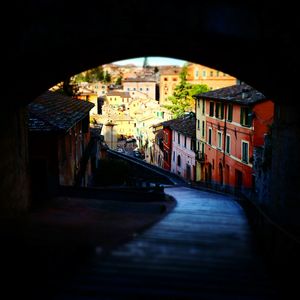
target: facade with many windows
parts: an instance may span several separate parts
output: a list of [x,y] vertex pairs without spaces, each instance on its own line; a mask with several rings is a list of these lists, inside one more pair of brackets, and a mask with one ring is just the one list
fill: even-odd
[[[197,168],[197,172],[203,172],[196,177],[213,186],[217,186],[223,190],[236,191],[243,191],[247,193],[252,189],[254,184],[253,161],[254,148],[263,145],[264,141],[264,137],[273,121],[274,105],[272,101],[268,99],[261,93],[246,84],[242,84],[220,89],[197,95],[197,103],[204,103],[205,119],[204,127],[205,135],[205,142],[204,153],[202,162],[202,169]],[[197,117],[196,124],[203,119],[202,114],[197,112]],[[202,141],[197,134],[197,143]],[[201,105],[197,110],[202,110]]]
[[156,99],[156,80],[150,77],[148,78],[128,78],[123,81],[123,91],[127,92],[129,93],[131,98],[134,99]]
[[195,108],[196,114],[196,176],[195,180],[200,181],[204,179],[205,146],[206,140],[206,105],[205,100],[206,99],[202,98],[200,99],[196,99],[196,110]]
[[196,137],[195,126],[195,122],[196,118],[194,113],[188,113],[179,118],[167,121],[162,123],[163,127],[164,135],[164,168],[184,178],[188,181],[195,181],[196,166],[195,165],[195,141]]

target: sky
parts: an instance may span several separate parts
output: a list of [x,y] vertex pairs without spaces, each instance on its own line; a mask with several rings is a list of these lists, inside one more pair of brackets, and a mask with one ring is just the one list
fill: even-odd
[[[158,57],[147,57],[148,59],[148,65],[152,66],[159,65],[174,65],[183,66],[183,65],[186,61],[183,60],[166,57],[160,57],[156,56]],[[129,59],[118,61],[112,62],[115,64],[121,65],[130,64],[134,64],[137,66],[143,66],[144,58],[145,57],[141,57],[137,58]]]

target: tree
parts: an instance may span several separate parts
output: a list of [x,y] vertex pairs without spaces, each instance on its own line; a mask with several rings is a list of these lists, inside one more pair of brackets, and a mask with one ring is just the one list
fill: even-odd
[[77,83],[75,82],[73,77],[67,77],[65,80],[58,84],[58,88],[57,91],[62,94],[65,95],[72,97],[74,97],[78,95],[79,91],[79,87]]
[[119,76],[116,80],[115,84],[118,85],[122,85],[122,78],[123,80],[122,76]]
[[103,82],[108,83],[112,82],[111,81],[111,76],[108,71],[105,71]]
[[179,84],[175,87],[173,95],[168,98],[172,103],[169,105],[165,105],[166,108],[172,112],[174,118],[177,118],[183,115],[184,113],[194,111],[195,107],[195,101],[194,96],[197,94],[206,92],[211,89],[206,85],[200,84],[191,84],[187,82],[187,65],[184,65],[180,74],[180,80]]
[[96,67],[81,73],[74,76],[74,79],[76,83],[84,82],[103,81],[104,79],[104,74],[103,67],[101,66],[97,66],[99,67]]

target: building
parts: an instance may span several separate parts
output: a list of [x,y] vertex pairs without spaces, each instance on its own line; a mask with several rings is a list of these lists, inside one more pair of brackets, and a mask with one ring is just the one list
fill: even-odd
[[136,99],[156,99],[156,80],[151,77],[145,77],[143,78],[139,77],[137,78],[128,78],[123,81],[123,90],[126,92],[130,93],[131,98]]
[[196,166],[195,155],[195,149],[196,129],[195,122],[196,118],[194,112],[189,114],[185,115],[169,126],[172,130],[172,147],[171,168],[171,172],[172,172],[184,178],[188,181],[195,181]]
[[126,110],[131,100],[131,96],[130,96],[129,92],[120,91],[116,91],[112,90],[114,91],[109,91],[106,96],[106,98],[107,104],[108,104],[116,109],[123,110],[123,111]]
[[196,118],[194,113],[188,113],[179,118],[166,121],[161,123],[163,127],[164,136],[163,137],[164,159],[164,169],[169,170],[174,173],[183,177],[188,180],[195,180],[195,138],[196,140],[195,124]]
[[160,73],[160,91],[159,96],[160,94],[159,101],[160,105],[164,105],[169,104],[169,102],[168,97],[172,96],[175,88],[179,83],[180,79],[179,75],[182,69],[181,67],[175,66],[167,66],[169,67],[161,68]]
[[29,151],[31,177],[33,196],[38,197],[55,192],[59,186],[71,186],[76,185],[85,186],[88,184],[91,174],[91,169],[89,157],[90,128],[89,125],[89,112],[94,106],[91,102],[74,99],[56,92],[48,91],[38,97],[28,105]]
[[[201,110],[196,115],[197,117],[196,124],[200,124],[200,139],[197,134],[197,151],[200,153],[202,168],[197,168],[202,174],[196,177],[209,184],[223,190],[232,191],[237,191],[249,195],[254,187],[255,177],[253,170],[254,152],[254,148],[263,145],[264,141],[264,137],[273,121],[274,105],[272,101],[268,99],[261,93],[248,85],[243,83],[197,95],[197,110]],[[201,135],[204,129],[205,134]],[[205,113],[205,121],[203,125],[204,118]]]
[[91,116],[92,115],[98,114],[98,96],[96,92],[86,86],[80,86],[79,88],[78,95],[76,95],[76,98],[80,100],[88,101],[92,103],[93,103],[93,107],[90,112]]
[[164,161],[163,159],[164,155],[163,138],[164,134],[162,125],[158,124],[160,125],[153,125],[153,132],[154,138],[152,142],[152,145],[150,149],[150,161],[149,163],[153,164],[159,167],[163,168]]
[[[236,78],[225,73],[202,65],[193,63],[187,63],[187,70],[186,79],[188,83],[193,84],[204,84],[213,90],[234,85],[238,82]],[[175,87],[180,83],[180,74],[182,70],[182,67],[174,66],[169,66],[161,69],[160,72],[160,104],[163,105],[170,104],[169,97],[173,95]]]
[[204,174],[205,170],[204,168],[205,160],[204,151],[205,153],[206,135],[206,108],[205,106],[206,104],[204,99],[200,99],[198,98],[195,102],[196,124],[196,176],[195,180],[198,182],[204,180]]
[[188,63],[187,66],[187,81],[192,84],[205,84],[213,90],[237,84],[237,79],[234,77],[230,75],[215,69],[205,66],[198,64],[192,63]]

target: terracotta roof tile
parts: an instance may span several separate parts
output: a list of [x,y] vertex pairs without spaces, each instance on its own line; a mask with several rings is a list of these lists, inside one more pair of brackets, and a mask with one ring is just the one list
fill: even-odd
[[28,105],[29,119],[29,131],[67,131],[86,116],[95,104],[86,101],[74,99],[70,97],[61,94],[57,92],[48,91],[43,94],[39,96],[32,102]]

